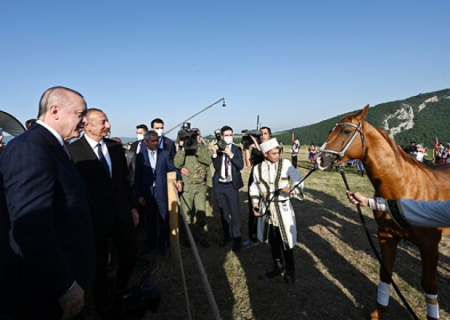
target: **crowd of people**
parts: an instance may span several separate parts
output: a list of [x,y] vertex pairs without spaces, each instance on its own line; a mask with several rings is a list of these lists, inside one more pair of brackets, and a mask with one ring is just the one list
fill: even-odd
[[[231,250],[237,254],[245,247],[249,248],[262,242],[268,242],[271,248],[274,267],[266,273],[267,279],[283,274],[286,284],[295,282],[295,269],[292,249],[296,242],[295,214],[289,198],[303,199],[303,185],[300,174],[289,160],[280,158],[280,145],[268,127],[260,128],[261,136],[251,136],[253,143],[241,149],[233,140],[233,128],[224,124],[216,142],[210,145],[205,143],[198,128],[182,128],[175,142],[164,135],[164,120],[156,118],[150,123],[150,129],[144,124],[136,126],[136,141],[125,150],[119,138],[110,138],[111,125],[105,110],[88,108],[83,96],[75,90],[59,86],[47,89],[40,98],[38,118],[27,121],[27,131],[9,142],[7,146],[0,144],[0,313],[19,319],[82,319],[86,289],[92,288],[95,309],[98,315],[106,319],[114,308],[114,296],[126,289],[139,253],[154,252],[164,257],[170,245],[167,182],[167,173],[176,173],[176,184],[181,200],[181,208],[198,245],[206,250],[211,247],[206,217],[207,193],[211,187],[222,226],[222,236],[218,246],[226,247],[231,243]],[[242,233],[239,191],[244,185],[241,172],[245,165],[251,169],[248,185],[248,239],[243,239]],[[108,279],[108,265],[110,257],[110,243],[113,243],[117,257],[117,270],[112,287]],[[145,224],[146,244],[137,243],[136,226]],[[191,245],[181,224],[181,243],[187,250]],[[299,142],[291,156],[294,161],[298,154]]]

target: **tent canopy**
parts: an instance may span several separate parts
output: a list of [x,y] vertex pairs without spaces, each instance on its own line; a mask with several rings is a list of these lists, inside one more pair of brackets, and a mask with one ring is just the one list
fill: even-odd
[[3,131],[15,137],[16,136],[20,135],[21,133],[25,132],[25,128],[16,118],[9,114],[5,112],[0,110],[0,128],[3,128]]

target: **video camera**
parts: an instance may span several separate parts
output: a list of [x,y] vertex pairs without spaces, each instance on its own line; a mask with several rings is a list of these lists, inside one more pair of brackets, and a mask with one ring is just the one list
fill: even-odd
[[186,152],[190,152],[194,153],[196,152],[198,147],[197,138],[198,132],[194,130],[191,129],[191,124],[188,122],[186,122],[182,124],[181,128],[178,133],[178,136],[181,141],[183,141],[183,147]]
[[253,144],[254,142],[252,138],[251,137],[255,138],[256,141],[259,145],[260,143],[260,137],[262,136],[262,132],[259,130],[242,130],[241,133],[243,133],[241,144],[245,147],[247,147]]
[[221,131],[222,130],[218,129],[214,131],[215,137],[217,142],[216,143],[217,147],[218,146],[219,151],[223,152],[227,146],[227,143],[222,139],[221,135]]

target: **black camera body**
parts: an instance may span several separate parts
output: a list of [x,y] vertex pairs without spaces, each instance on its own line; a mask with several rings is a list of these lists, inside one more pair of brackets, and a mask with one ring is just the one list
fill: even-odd
[[247,147],[253,144],[254,142],[252,138],[251,137],[255,138],[256,141],[259,145],[260,143],[260,137],[262,136],[262,132],[259,130],[242,130],[241,133],[243,133],[241,144],[245,147]]
[[183,146],[184,150],[188,153],[194,153],[197,151],[198,145],[197,138],[198,132],[195,131],[191,129],[191,127],[190,123],[186,122],[184,123],[183,123],[179,132],[178,131],[178,136],[181,141],[183,141]]
[[219,151],[223,152],[227,146],[227,143],[223,140],[221,136],[221,132],[220,129],[218,129],[214,131],[214,134],[217,141],[216,144],[218,147]]

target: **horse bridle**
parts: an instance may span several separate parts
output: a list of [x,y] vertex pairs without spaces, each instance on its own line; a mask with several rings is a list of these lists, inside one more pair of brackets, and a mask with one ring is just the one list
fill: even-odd
[[361,121],[358,125],[351,123],[345,122],[347,123],[336,123],[332,130],[331,128],[330,134],[339,126],[343,127],[348,126],[355,128],[355,130],[352,136],[343,149],[339,152],[332,150],[325,149],[325,147],[328,143],[329,142],[325,142],[321,147],[319,151],[321,153],[327,153],[331,154],[336,155],[336,159],[332,162],[332,166],[333,165],[344,157],[345,153],[350,146],[354,140],[357,134],[358,133],[359,133],[361,137],[362,147],[362,156],[359,158],[363,158],[365,153],[365,138],[363,132],[361,131],[362,123]]

